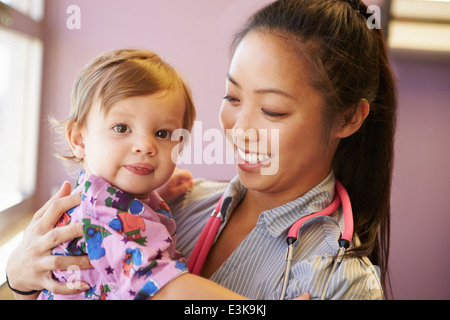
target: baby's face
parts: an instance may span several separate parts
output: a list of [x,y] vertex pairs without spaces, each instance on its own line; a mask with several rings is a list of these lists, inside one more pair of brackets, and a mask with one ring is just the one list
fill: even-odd
[[84,148],[83,164],[87,173],[102,177],[113,185],[140,198],[146,198],[151,191],[161,186],[170,178],[176,165],[176,158],[172,161],[172,153],[178,156],[179,140],[172,141],[171,137],[174,130],[182,128],[185,109],[185,103],[182,94],[175,92],[163,92],[144,96],[139,96],[123,99],[114,104],[107,113],[101,112],[99,103],[93,105],[88,115],[86,126],[82,131]]

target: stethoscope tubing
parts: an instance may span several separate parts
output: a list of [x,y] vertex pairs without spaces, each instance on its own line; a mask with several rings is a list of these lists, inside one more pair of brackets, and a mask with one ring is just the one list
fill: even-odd
[[[335,186],[336,192],[333,201],[324,209],[320,211],[301,218],[294,223],[289,230],[287,239],[288,247],[286,253],[286,263],[281,292],[280,299],[284,300],[290,275],[291,264],[293,256],[293,252],[294,244],[297,240],[298,234],[302,226],[311,219],[321,216],[331,216],[342,204],[344,217],[344,231],[339,242],[340,249],[334,260],[333,268],[328,276],[322,291],[321,298],[324,298],[333,273],[342,260],[345,251],[351,243],[353,235],[353,215],[349,196],[342,184],[337,179]],[[222,222],[221,208],[224,197],[224,193],[217,204],[201,233],[187,262],[188,270],[193,274],[199,275],[202,269]]]
[[344,232],[341,238],[351,243],[352,242],[354,227],[353,215],[351,203],[349,196],[346,190],[342,184],[336,179],[336,189],[340,197],[343,209],[344,219]]
[[297,240],[299,230],[307,221],[315,217],[322,216],[328,216],[334,213],[342,203],[344,218],[344,232],[339,241],[340,248],[334,259],[333,266],[327,278],[323,287],[320,299],[324,300],[333,274],[342,261],[345,251],[351,243],[353,236],[353,231],[354,227],[353,220],[353,214],[350,199],[348,193],[340,182],[337,179],[335,183],[336,194],[331,204],[324,209],[316,213],[304,217],[300,219],[293,225],[289,231],[287,240],[288,244],[286,255],[286,263],[280,296],[280,300],[284,300],[290,275],[294,244]]
[[208,254],[222,222],[222,217],[220,211],[224,196],[223,194],[209,218],[199,237],[189,258],[187,263],[189,271],[193,274],[199,275],[201,271]]
[[310,214],[299,219],[293,224],[289,230],[288,234],[288,238],[293,238],[297,239],[300,228],[309,220],[319,216],[328,216],[332,214],[338,209],[341,204],[341,200],[339,196],[335,196],[333,200],[330,204],[329,206],[322,210],[312,214]]

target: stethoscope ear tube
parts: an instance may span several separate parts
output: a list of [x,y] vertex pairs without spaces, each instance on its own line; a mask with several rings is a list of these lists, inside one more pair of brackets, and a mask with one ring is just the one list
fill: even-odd
[[343,185],[336,179],[336,189],[340,197],[343,209],[344,219],[344,232],[342,238],[343,239],[348,241],[347,249],[352,240],[354,227],[353,216],[351,202],[348,194]]
[[201,250],[199,254],[198,255],[197,260],[200,263],[196,263],[192,270],[192,273],[195,274],[199,275],[203,267],[205,261],[209,252],[216,235],[217,235],[219,229],[222,222],[222,220],[219,212],[217,216],[216,215],[214,220],[213,218],[211,225],[210,230],[206,236],[203,244],[204,248],[207,248],[207,250]]
[[337,179],[335,184],[336,193],[332,203],[324,209],[320,211],[301,218],[293,224],[289,231],[287,240],[288,246],[286,254],[286,264],[281,291],[280,300],[284,300],[290,275],[290,271],[293,254],[293,245],[297,240],[297,236],[300,229],[307,221],[313,218],[321,216],[328,216],[335,212],[342,203],[344,218],[344,223],[345,225],[343,234],[339,241],[339,250],[334,259],[333,266],[327,278],[321,294],[321,300],[325,299],[327,289],[328,289],[332,276],[343,259],[346,249],[349,248],[353,235],[353,215],[350,200],[347,192],[341,183]]
[[286,263],[284,275],[282,288],[280,298],[280,300],[284,300],[290,275],[291,264],[293,256],[293,245],[297,239],[292,237],[287,238],[292,240],[290,242],[288,239],[288,247],[286,253]]
[[328,276],[324,286],[323,287],[321,295],[320,300],[324,300],[326,299],[326,295],[332,276],[341,262],[344,256],[346,248],[343,246],[341,246],[336,256],[333,261],[333,266]]
[[[190,273],[196,274],[198,273],[194,273],[194,269],[194,268],[199,255],[202,247],[197,245],[193,247],[193,250],[187,262],[188,269]],[[208,219],[208,220],[199,237],[197,241],[197,243],[202,244],[204,243],[212,224],[213,219]],[[213,214],[215,215],[216,211],[214,210]]]
[[199,275],[202,269],[204,263],[209,252],[215,237],[222,221],[222,217],[220,213],[221,206],[224,198],[224,193],[220,199],[207,222],[200,235],[187,262],[189,272],[194,274]]
[[[293,224],[288,233],[287,243],[288,247],[286,253],[286,266],[284,274],[281,294],[279,298],[284,300],[288,284],[293,256],[293,250],[300,228],[311,219],[316,217],[325,218],[335,212],[342,203],[343,208],[345,228],[343,235],[339,241],[340,249],[334,261],[335,261],[322,292],[322,298],[325,295],[332,275],[344,256],[345,250],[349,247],[352,240],[353,232],[353,218],[350,200],[348,195],[345,189],[340,182],[336,180],[336,194],[331,204],[321,211],[305,216],[301,218]],[[199,275],[222,222],[222,211],[225,211],[231,201],[231,197],[226,198],[223,206],[224,195],[222,195],[213,212],[209,218],[199,237],[187,262],[188,269],[191,273]]]
[[350,242],[346,239],[341,238],[339,241],[339,246],[342,248],[348,249],[350,246]]

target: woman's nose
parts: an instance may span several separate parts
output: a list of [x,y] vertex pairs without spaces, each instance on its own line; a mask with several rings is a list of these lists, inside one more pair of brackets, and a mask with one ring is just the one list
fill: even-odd
[[255,115],[245,110],[243,110],[237,115],[235,123],[232,129],[233,131],[233,138],[235,142],[246,143],[258,140],[258,131],[256,128],[256,124],[254,123]]
[[154,156],[158,153],[157,152],[156,143],[154,137],[147,136],[143,135],[145,136],[138,137],[135,141],[132,148],[133,153],[137,153]]

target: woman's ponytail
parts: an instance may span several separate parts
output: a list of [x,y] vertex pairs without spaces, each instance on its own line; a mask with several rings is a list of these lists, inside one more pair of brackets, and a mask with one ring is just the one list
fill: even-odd
[[279,0],[262,9],[253,16],[243,30],[236,35],[234,46],[238,44],[248,32],[255,29],[277,35],[286,40],[310,66],[311,84],[323,97],[326,103],[324,115],[328,128],[346,123],[361,100],[366,99],[370,105],[370,113],[359,130],[348,138],[342,139],[334,157],[333,168],[336,176],[346,188],[352,200],[355,226],[355,231],[362,244],[349,251],[350,256],[368,256],[374,264],[380,267],[385,290],[387,282],[387,265],[389,252],[390,208],[390,200],[396,114],[396,93],[393,75],[389,65],[384,38],[380,29],[372,29],[367,26],[367,6],[357,0],[347,1],[323,0]]

